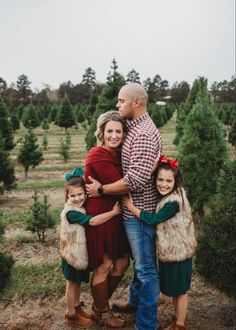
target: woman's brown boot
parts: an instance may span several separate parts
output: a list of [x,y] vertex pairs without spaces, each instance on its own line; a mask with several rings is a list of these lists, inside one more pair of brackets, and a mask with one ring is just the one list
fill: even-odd
[[109,275],[108,278],[108,301],[111,298],[113,293],[118,286],[123,276],[115,276]]
[[93,318],[95,321],[99,326],[105,326],[115,328],[123,328],[125,323],[125,321],[114,315],[111,310],[108,303],[108,282],[107,280],[102,282],[95,285],[94,286],[91,282],[91,291],[94,302],[93,307],[94,315],[93,313]]

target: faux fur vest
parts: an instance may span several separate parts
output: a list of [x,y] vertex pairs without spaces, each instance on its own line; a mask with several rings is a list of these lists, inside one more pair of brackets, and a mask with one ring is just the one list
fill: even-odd
[[157,205],[156,211],[158,211],[168,202],[172,202],[177,201],[179,205],[179,212],[176,213],[175,216],[157,225],[157,231],[156,229],[157,237],[157,255],[159,259],[163,262],[174,262],[183,261],[193,256],[196,248],[197,244],[194,233],[194,224],[192,219],[191,210],[186,194],[182,187],[183,201],[182,200],[181,194],[173,193],[168,196],[160,201]]
[[66,214],[70,211],[76,211],[86,214],[85,209],[81,207],[76,207],[69,204],[65,204],[65,206],[61,213],[60,239],[60,254],[63,259],[67,261],[68,264],[79,270],[88,268],[88,256],[87,247],[86,243],[85,230],[83,226],[78,224],[70,224],[66,218]]

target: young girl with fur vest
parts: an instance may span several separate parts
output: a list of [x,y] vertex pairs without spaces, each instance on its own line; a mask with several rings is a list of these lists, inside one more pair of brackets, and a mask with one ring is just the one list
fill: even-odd
[[65,193],[66,197],[66,202],[64,208],[61,213],[60,236],[60,252],[62,259],[62,269],[66,282],[66,310],[65,319],[68,324],[72,326],[82,327],[86,328],[92,325],[91,315],[81,308],[80,299],[80,286],[81,282],[89,283],[88,257],[84,225],[97,226],[109,220],[122,212],[117,202],[112,210],[108,212],[100,214],[96,216],[86,215],[86,212],[83,206],[86,200],[85,185],[85,181],[83,177],[83,170],[79,168],[76,168],[73,173],[67,173],[65,179],[67,180]]
[[144,210],[140,210],[134,206],[131,197],[124,197],[124,202],[127,208],[137,217],[149,224],[158,226],[156,231],[157,237],[156,243],[157,247],[157,255],[159,263],[160,281],[161,292],[165,295],[172,297],[175,310],[175,315],[172,322],[165,330],[189,330],[190,328],[186,324],[187,308],[188,306],[187,293],[190,287],[192,271],[192,257],[195,251],[197,244],[194,233],[194,226],[191,214],[190,206],[184,189],[182,186],[182,178],[178,168],[178,160],[161,156],[156,171],[156,187],[158,194],[158,203],[156,209],[156,213],[152,214]]

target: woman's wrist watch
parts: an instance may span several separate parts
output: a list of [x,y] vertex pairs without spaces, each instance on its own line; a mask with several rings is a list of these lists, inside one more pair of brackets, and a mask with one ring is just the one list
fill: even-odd
[[97,191],[99,196],[102,196],[104,193],[103,185],[102,184],[98,187]]

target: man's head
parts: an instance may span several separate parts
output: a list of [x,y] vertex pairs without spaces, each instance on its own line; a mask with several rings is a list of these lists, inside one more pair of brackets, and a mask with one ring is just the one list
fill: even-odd
[[118,101],[116,106],[117,106],[120,116],[127,119],[134,119],[138,117],[143,115],[147,110],[147,106],[148,96],[146,91],[143,86],[137,83],[129,83],[121,88],[118,95]]

